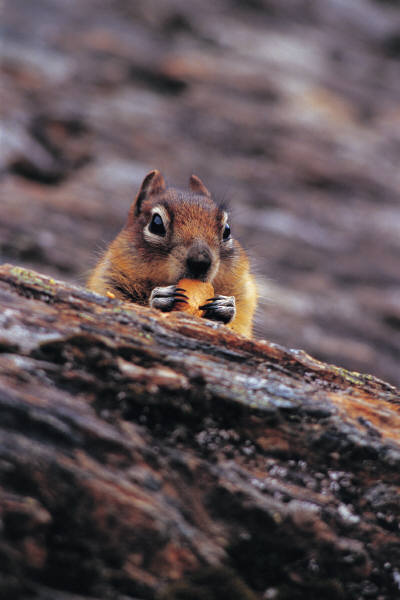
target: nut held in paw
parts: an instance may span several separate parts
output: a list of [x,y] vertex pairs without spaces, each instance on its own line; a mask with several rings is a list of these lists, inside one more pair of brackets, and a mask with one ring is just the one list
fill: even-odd
[[206,303],[206,301],[214,296],[214,289],[210,282],[205,282],[189,279],[181,279],[177,284],[177,288],[181,288],[188,298],[188,302],[182,301],[176,301],[173,310],[181,311],[185,311],[191,314],[201,317],[204,315],[204,311],[199,310],[199,307]]

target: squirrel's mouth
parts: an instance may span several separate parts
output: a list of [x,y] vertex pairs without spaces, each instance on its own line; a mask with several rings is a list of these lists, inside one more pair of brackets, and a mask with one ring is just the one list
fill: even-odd
[[183,273],[180,279],[185,278],[199,281],[204,282],[212,283],[217,273],[218,269],[218,265],[212,263],[206,271],[202,272],[197,272],[186,268]]
[[211,282],[211,278],[210,278],[209,274],[195,274],[193,273],[189,270],[185,270],[182,277],[179,278],[181,279],[183,278],[188,279],[195,280],[203,282]]

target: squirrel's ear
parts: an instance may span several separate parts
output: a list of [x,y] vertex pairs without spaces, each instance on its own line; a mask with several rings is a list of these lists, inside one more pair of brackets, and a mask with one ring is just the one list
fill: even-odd
[[163,192],[166,188],[165,181],[161,173],[157,170],[153,170],[146,175],[137,194],[134,202],[132,206],[132,216],[137,216],[140,212],[142,203],[145,199],[151,195],[156,194]]
[[211,198],[211,194],[199,178],[195,175],[191,175],[189,182],[190,187],[191,191],[199,195],[202,195]]

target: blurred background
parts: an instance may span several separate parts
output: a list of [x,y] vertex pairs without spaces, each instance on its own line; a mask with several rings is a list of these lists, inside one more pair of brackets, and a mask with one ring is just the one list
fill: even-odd
[[159,168],[170,183],[185,188],[191,172],[199,175],[213,193],[231,204],[233,233],[250,252],[262,296],[257,319],[257,336],[292,347],[303,348],[320,359],[373,374],[400,386],[400,3],[396,0],[209,0],[198,1],[175,0],[6,0],[2,10],[0,184],[0,262],[16,263],[82,285],[98,254],[120,229],[142,178],[151,168]]

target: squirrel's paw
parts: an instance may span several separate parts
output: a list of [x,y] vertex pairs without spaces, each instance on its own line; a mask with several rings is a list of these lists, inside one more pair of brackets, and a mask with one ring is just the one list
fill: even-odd
[[187,302],[188,298],[183,292],[185,291],[181,288],[179,288],[174,285],[162,287],[157,287],[153,289],[150,296],[149,303],[150,307],[159,309],[164,312],[168,312],[172,310],[176,302]]
[[219,295],[210,299],[203,305],[198,308],[204,311],[204,318],[211,320],[219,321],[225,324],[230,323],[234,318],[236,313],[235,296],[225,296]]

